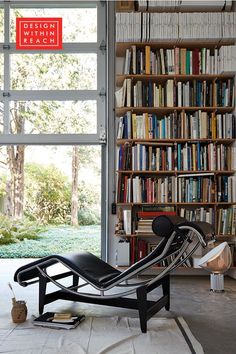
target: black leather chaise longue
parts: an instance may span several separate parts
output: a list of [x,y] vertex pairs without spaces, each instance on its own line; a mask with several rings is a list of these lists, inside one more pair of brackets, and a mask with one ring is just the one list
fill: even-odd
[[[159,236],[160,241],[154,250],[145,257],[122,272],[103,261],[92,254],[87,252],[83,252],[65,255],[51,255],[30,263],[19,268],[14,275],[14,280],[24,287],[39,282],[39,313],[42,314],[45,305],[50,303],[59,299],[119,307],[138,310],[139,314],[141,330],[145,334],[147,330],[147,321],[162,308],[169,310],[170,304],[170,272],[184,263],[195,251],[200,245],[206,248],[208,237],[213,239],[214,235],[213,227],[210,224],[203,222],[194,223],[177,216],[168,216],[162,215],[155,218],[152,225],[155,235]],[[141,273],[147,272],[149,268],[162,262],[163,265],[163,260],[168,260],[166,267],[162,269],[160,273],[154,275],[150,278],[144,277],[140,277]],[[147,300],[147,294],[159,286],[162,286],[163,295],[156,301]],[[60,264],[64,266],[65,271],[61,273],[51,275],[54,264]],[[46,287],[50,282],[57,286],[59,290],[48,293]],[[70,286],[62,284],[61,279],[65,279],[71,276]],[[126,297],[131,294],[135,294],[135,298]]]

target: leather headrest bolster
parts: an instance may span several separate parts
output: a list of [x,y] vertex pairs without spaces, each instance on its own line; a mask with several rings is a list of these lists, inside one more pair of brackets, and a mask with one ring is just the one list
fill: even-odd
[[173,216],[161,215],[159,216],[158,216],[153,220],[152,227],[153,232],[158,236],[162,237],[169,238],[178,225],[178,224],[182,223],[186,221],[184,218],[177,216]]

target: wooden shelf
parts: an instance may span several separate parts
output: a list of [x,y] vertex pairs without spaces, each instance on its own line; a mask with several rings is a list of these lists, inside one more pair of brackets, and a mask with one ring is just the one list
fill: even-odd
[[148,233],[150,234],[145,233],[147,234],[139,234],[133,233],[135,234],[128,234],[130,235],[122,234],[115,234],[115,236],[120,237],[130,238],[131,237],[145,237],[143,238],[147,237],[149,238],[152,237],[156,237],[156,238],[160,237],[154,234]]
[[221,138],[213,139],[200,139],[202,138],[194,139],[185,138],[187,139],[176,138],[178,139],[117,139],[117,145],[121,145],[127,142],[134,143],[139,143],[143,144],[152,145],[158,144],[161,145],[163,144],[172,145],[175,143],[187,143],[185,142],[194,143],[199,142],[203,143],[207,143],[226,144],[230,144],[235,143],[236,139],[229,139],[231,138],[225,139],[219,139]]
[[218,48],[223,45],[231,45],[235,44],[235,39],[223,39],[221,38],[217,39],[208,39],[210,40],[204,39],[176,39],[166,40],[168,39],[161,40],[157,40],[154,42],[116,42],[116,57],[125,57],[125,50],[131,48],[132,45],[136,45],[137,48],[143,49],[147,46],[149,46],[153,49],[164,48],[174,48],[176,47],[189,48],[189,49],[198,47],[199,48]]
[[165,114],[174,112],[189,111],[197,111],[199,110],[207,112],[211,112],[215,111],[221,113],[229,113],[233,111],[234,111],[234,107],[219,107],[214,106],[210,107],[120,107],[115,109],[117,116],[121,116],[125,114],[128,110],[134,113],[148,113]]
[[[226,240],[227,242],[228,238],[231,238],[236,237],[236,235],[230,234],[222,235],[224,234],[220,234],[216,235],[216,241],[222,241]],[[235,243],[236,245],[236,240],[232,243]]]
[[177,170],[179,171],[173,170],[170,171],[166,170],[156,171],[148,170],[142,171],[136,170],[119,170],[115,171],[118,173],[129,174],[165,174],[170,174],[174,175],[183,174],[206,174],[213,173],[217,175],[229,174],[230,175],[236,173],[236,171],[232,170],[226,171],[228,170],[221,170],[223,171],[215,170],[199,170],[195,171],[191,170],[190,171],[182,170]]
[[116,205],[121,206],[140,206],[144,205],[153,206],[201,206],[225,206],[236,205],[236,202],[161,202],[149,203],[145,202],[141,203],[131,203],[117,202]]
[[[130,235],[124,234],[115,234],[115,236],[120,237],[128,238],[133,237],[140,237],[144,238],[157,237],[155,238],[160,237],[152,233],[147,234],[147,233],[136,233],[132,234],[128,234]],[[234,242],[234,240],[229,240],[229,238],[232,238],[236,237],[236,235],[230,234],[226,234],[228,235],[215,235],[216,239],[216,243],[218,241],[222,242],[223,241],[227,241],[231,242],[231,243],[236,245],[236,238]]]
[[127,170],[118,170],[115,172],[119,173],[130,174],[165,174],[163,175],[168,174],[176,174],[176,171],[147,171],[149,170],[145,171],[141,171],[135,170],[137,171]]
[[221,74],[203,74],[195,75],[173,74],[163,74],[159,75],[153,74],[148,75],[146,74],[139,74],[133,75],[135,74],[124,75],[120,74],[116,75],[116,83],[118,87],[122,86],[124,79],[129,78],[133,80],[134,81],[142,80],[143,81],[149,81],[151,80],[160,82],[164,82],[171,79],[181,81],[199,80],[200,81],[205,80],[209,81],[217,79],[233,78],[235,74],[231,73],[225,73]]

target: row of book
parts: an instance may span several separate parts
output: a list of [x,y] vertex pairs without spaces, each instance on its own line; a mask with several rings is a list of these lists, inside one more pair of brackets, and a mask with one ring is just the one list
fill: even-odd
[[175,176],[167,177],[153,178],[145,177],[141,177],[137,176],[133,177],[126,175],[118,174],[117,181],[117,193],[116,198],[118,203],[160,203],[177,202],[177,182]]
[[117,139],[232,139],[236,138],[236,116],[230,113],[221,114],[209,113],[200,110],[193,113],[180,112],[179,114],[176,112],[169,115],[160,117],[155,114],[144,113],[140,115],[129,111],[117,120]]
[[130,49],[126,49],[123,73],[124,75],[133,74],[133,75],[140,74],[168,75],[172,74],[176,75],[180,74],[184,75],[213,74],[230,71],[229,72],[235,71],[234,65],[236,57],[236,46],[223,46],[220,48],[208,49],[210,48],[197,48],[191,49],[175,47],[174,49],[165,49],[161,48],[152,50],[150,45],[138,49],[136,45],[132,45]]
[[233,79],[223,80],[218,80],[215,82],[203,80],[204,81],[196,80],[188,81],[184,82],[171,79],[168,80],[164,83],[157,83],[150,80],[146,82],[139,80],[133,83],[132,79],[125,79],[121,88],[117,90],[115,94],[117,107],[179,107],[210,107],[214,106],[221,107],[230,107],[234,106],[234,96],[235,88]]
[[[138,236],[146,236],[150,237],[155,236],[154,231],[153,233],[152,225],[154,218],[161,215],[165,215],[169,216],[176,215],[176,211],[160,211],[148,212],[138,211],[136,215],[137,219],[134,225],[135,233]],[[215,231],[217,235],[234,235],[236,231],[236,207],[234,206],[225,209],[221,208],[217,210],[217,223]],[[191,209],[183,208],[179,208],[178,215],[184,218],[189,221],[194,222],[202,221],[210,223],[211,225],[215,225],[215,212],[213,208],[205,208],[201,207],[199,208]],[[129,229],[131,235],[131,218],[130,221],[130,225]]]
[[236,151],[234,147],[229,146],[221,144],[216,145],[211,143],[206,145],[201,145],[199,142],[195,144],[177,144],[172,156],[176,170],[181,171],[218,171],[227,171],[236,168],[236,161],[234,155]]
[[214,39],[218,40],[222,38],[230,39],[236,37],[236,13],[219,12],[193,13],[157,13],[139,12],[119,13],[116,13],[116,41],[119,42],[151,42],[164,39],[173,40],[186,39],[205,40]]
[[236,233],[236,208],[234,205],[233,207],[225,209],[222,209],[222,208],[217,211],[217,234],[220,235],[235,235]]
[[170,202],[174,203],[178,202],[183,203],[192,203],[197,202],[201,203],[222,202],[236,202],[236,176],[217,176],[216,183],[214,179],[214,173],[200,174],[191,175],[180,175],[177,177],[173,176],[157,177],[143,177],[137,176],[133,177],[128,175],[118,174],[117,181],[117,203],[166,203]]
[[226,13],[201,13],[200,14],[194,13],[182,13],[179,17],[180,24],[179,29],[179,38],[184,39],[206,39],[231,38],[235,38],[236,32],[236,14],[232,12],[233,13],[224,12]]
[[200,171],[228,171],[236,169],[236,147],[227,145],[219,144],[216,145],[212,143],[203,145],[199,142],[195,143],[175,144],[170,144],[167,146],[159,146],[147,144],[135,144],[133,147],[130,143],[126,143],[117,147],[116,169],[120,171]]
[[135,263],[143,258],[148,254],[152,252],[157,246],[157,243],[154,243],[148,242],[144,240],[133,237],[130,240],[130,257],[131,265]]
[[185,11],[189,10],[200,11],[208,10],[213,11],[230,11],[232,5],[232,1],[225,0],[209,1],[202,1],[204,0],[197,1],[191,0],[193,1],[185,0],[163,0],[165,1],[157,0],[138,0],[137,3],[139,11],[160,11],[158,12],[173,11],[177,12],[180,11]]
[[[137,262],[145,257],[150,253],[158,246],[158,242],[157,241],[153,242],[149,242],[140,238],[132,237],[130,241],[130,252],[131,258],[130,256],[131,265]],[[155,266],[159,267],[163,267],[168,266],[173,259],[173,256],[171,260],[169,258],[155,265]]]
[[[236,205],[228,208],[219,208],[217,211],[217,219],[215,220],[215,212],[214,208],[210,208],[198,207],[193,209],[185,208],[180,208],[178,211],[178,215],[184,218],[189,221],[194,222],[198,222],[198,221],[211,223],[209,224],[214,225],[216,220],[217,221],[215,233],[218,235],[235,235],[236,229]],[[137,211],[134,217],[134,233],[138,236],[145,236],[150,237],[155,236],[152,227],[153,220],[160,215],[173,216],[177,214],[172,208],[163,208],[163,210],[155,211]],[[129,234],[131,234],[132,226],[131,227],[132,221],[130,216],[128,230],[130,231]],[[125,222],[125,213],[124,215],[124,224]],[[149,252],[153,249],[149,248]],[[164,210],[166,209],[172,209],[170,210]]]
[[[200,202],[204,203],[211,202],[215,202],[215,183],[212,177],[209,173],[207,177],[203,176],[199,177],[200,176],[188,176],[184,178],[178,178],[178,201],[188,203]],[[181,175],[178,177],[182,177]]]
[[217,178],[217,188],[216,192],[217,196],[217,201],[220,202],[236,202],[236,175],[230,176],[223,176],[219,175]]
[[202,208],[190,209],[184,208],[180,208],[179,213],[180,216],[185,218],[187,220],[192,222],[196,222],[200,221],[207,222],[213,225],[215,224],[215,216],[214,209],[212,208],[206,208],[200,207]]
[[223,176],[219,175],[216,179],[216,184],[213,178],[213,174],[209,173],[204,176],[190,175],[179,175],[178,182],[178,201],[182,203],[183,202],[189,203],[196,202],[208,203],[209,202],[226,202],[230,203],[232,202],[236,202],[236,176]]

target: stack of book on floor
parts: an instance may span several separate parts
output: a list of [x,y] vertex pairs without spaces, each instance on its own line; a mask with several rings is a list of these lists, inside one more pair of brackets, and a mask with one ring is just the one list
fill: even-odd
[[46,312],[34,320],[33,323],[35,326],[39,326],[55,328],[70,329],[77,327],[85,318],[85,316],[83,315],[73,315],[69,313],[62,313]]

